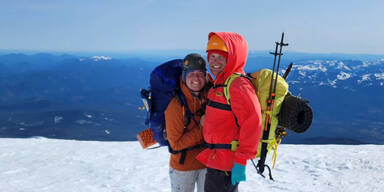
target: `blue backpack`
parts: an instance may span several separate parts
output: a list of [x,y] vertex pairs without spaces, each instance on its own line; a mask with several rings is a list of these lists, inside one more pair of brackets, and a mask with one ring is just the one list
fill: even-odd
[[142,89],[141,92],[141,96],[145,105],[147,109],[148,114],[146,122],[146,126],[148,123],[154,135],[154,139],[162,146],[170,146],[166,138],[165,125],[165,118],[164,113],[170,101],[177,95],[184,98],[184,96],[180,90],[179,85],[180,81],[179,79],[182,73],[183,60],[179,59],[175,59],[162,64],[158,66],[151,72],[150,79],[150,90]]
[[[171,148],[166,136],[165,119],[164,113],[171,100],[175,97],[182,106],[184,106],[185,111],[184,132],[185,132],[189,124],[193,120],[197,125],[198,123],[193,117],[194,115],[188,107],[185,97],[180,88],[180,76],[182,75],[183,61],[182,59],[175,59],[162,64],[158,66],[151,72],[150,79],[150,89],[141,89],[141,96],[147,111],[147,118],[145,124],[150,126],[153,133],[153,137],[160,146],[168,146],[169,152],[173,154],[182,153],[180,160],[180,164],[183,164],[186,156],[186,151],[203,147],[200,145],[193,146],[182,150],[176,151]],[[203,107],[195,113],[203,113],[205,109]]]

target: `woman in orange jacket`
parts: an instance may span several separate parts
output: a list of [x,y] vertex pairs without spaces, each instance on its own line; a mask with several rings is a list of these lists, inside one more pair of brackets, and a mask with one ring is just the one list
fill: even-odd
[[[174,97],[169,104],[165,112],[165,116],[167,137],[172,151],[183,151],[185,152],[171,153],[170,162],[170,172],[169,170],[172,192],[193,192],[196,184],[198,192],[203,192],[206,172],[205,166],[194,158],[202,151],[203,138],[202,133],[202,127],[200,124],[200,119],[203,112],[206,101],[206,61],[198,54],[189,54],[184,59],[183,70],[180,85],[181,90],[185,98],[186,104],[182,104],[177,97]],[[190,112],[190,116],[185,115],[187,114],[186,107]]]
[[[239,181],[245,181],[245,168],[247,160],[255,158],[261,134],[261,108],[253,86],[249,80],[245,78],[236,78],[231,85],[229,89],[230,94],[230,106],[224,95],[224,84],[226,80],[231,74],[236,73],[245,74],[244,69],[248,54],[248,46],[246,41],[241,35],[231,32],[213,32],[209,34],[209,39],[207,47],[208,59],[210,70],[215,77],[214,86],[209,90],[203,130],[204,139],[209,147],[199,154],[197,159],[207,166],[207,171],[205,185],[205,192],[227,192],[237,191]],[[231,149],[232,145],[238,145],[237,149]]]

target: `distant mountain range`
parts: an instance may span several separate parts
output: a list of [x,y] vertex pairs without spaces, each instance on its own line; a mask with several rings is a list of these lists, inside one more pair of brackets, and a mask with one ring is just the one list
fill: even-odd
[[384,139],[384,99],[382,99],[384,95],[384,59],[373,61],[347,60],[314,60],[297,61],[287,80],[291,87],[292,92],[310,100],[315,114],[313,129],[309,130],[307,134],[313,134],[317,136],[336,137],[343,137],[350,138],[364,142],[383,143]]
[[[146,114],[138,109],[141,104],[139,89],[148,87],[149,75],[152,69],[157,65],[168,60],[163,57],[132,57],[128,59],[117,59],[106,56],[90,56],[84,57],[65,54],[57,55],[43,53],[30,55],[20,54],[12,54],[0,55],[0,137],[24,137],[41,136],[53,138],[89,140],[123,141],[135,139],[135,134],[140,130],[145,129],[144,122]],[[384,73],[384,56],[370,55],[345,55],[339,54],[325,55],[287,53],[282,59],[281,69],[283,73],[290,61],[295,63],[287,80],[293,95],[298,95],[309,100],[314,112],[314,120],[310,130],[302,134],[289,133],[284,143],[306,143],[321,144],[328,143],[347,144],[370,143],[384,144]],[[251,72],[263,68],[270,68],[274,59],[265,52],[256,52],[249,55],[246,71]]]
[[25,55],[21,54],[0,55],[0,137],[21,137],[42,136],[56,138],[90,140],[134,140],[136,131],[142,128],[143,120],[138,118],[141,114],[137,111],[140,101],[138,92],[139,87],[143,87],[148,79],[144,71],[150,71],[152,63],[137,59],[125,59],[115,60],[105,56],[83,57],[78,57],[67,55],[56,56],[48,54]]

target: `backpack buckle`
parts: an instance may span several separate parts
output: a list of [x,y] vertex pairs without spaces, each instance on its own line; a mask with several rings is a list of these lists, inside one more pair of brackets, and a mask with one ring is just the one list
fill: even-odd
[[231,143],[231,151],[235,152],[237,149],[239,145],[239,142],[237,140],[233,140]]

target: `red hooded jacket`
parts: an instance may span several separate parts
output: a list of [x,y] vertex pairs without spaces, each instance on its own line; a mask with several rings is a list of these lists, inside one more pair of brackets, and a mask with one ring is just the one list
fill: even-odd
[[[208,167],[224,171],[230,171],[235,162],[242,165],[246,165],[246,160],[255,158],[257,151],[261,135],[261,108],[253,86],[250,81],[245,78],[237,78],[232,83],[229,90],[231,98],[230,99],[232,111],[220,109],[207,105],[205,119],[203,129],[203,134],[205,142],[212,144],[229,144],[234,140],[239,141],[239,146],[235,152],[228,149],[206,149],[197,156],[197,159]],[[208,99],[211,101],[223,104],[228,104],[224,96],[223,87],[216,85],[224,84],[225,80],[233,73],[238,73],[245,74],[244,67],[246,63],[248,52],[248,46],[246,41],[240,34],[229,32],[211,32],[209,37],[215,34],[224,41],[228,49],[228,54],[227,63],[223,71],[218,74],[214,83],[215,86],[209,90]],[[238,120],[239,128],[236,124],[234,114]]]

